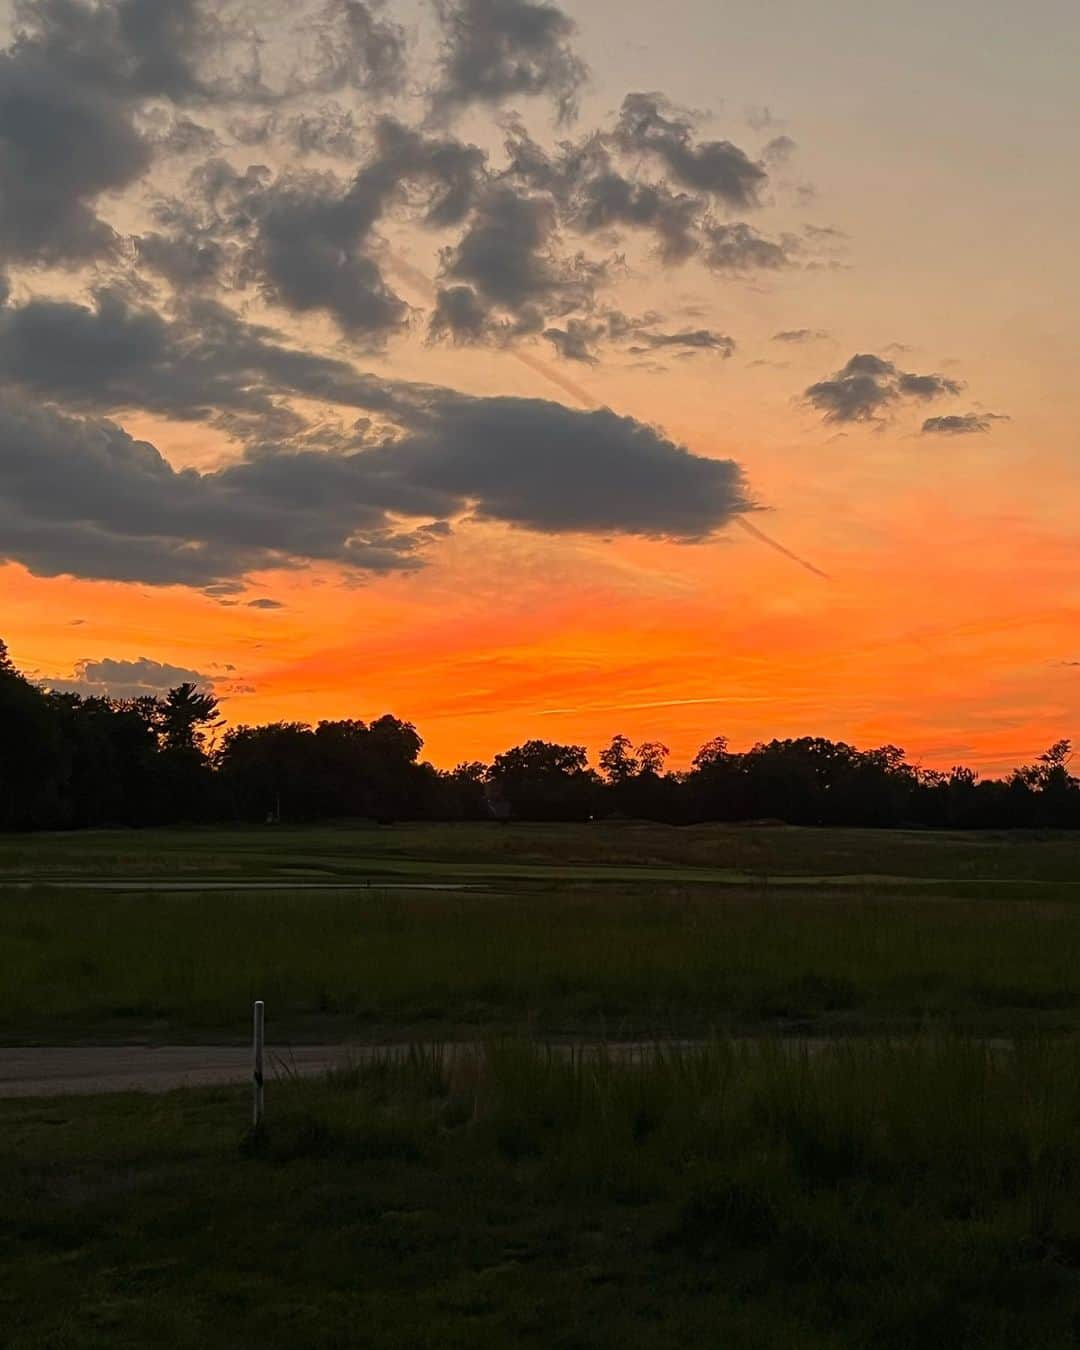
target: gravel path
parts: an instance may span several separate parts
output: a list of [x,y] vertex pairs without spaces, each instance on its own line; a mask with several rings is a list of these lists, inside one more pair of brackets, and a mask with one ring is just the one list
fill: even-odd
[[[128,1046],[32,1047],[0,1047],[0,1098],[133,1091],[160,1092],[182,1087],[246,1082],[253,1068],[249,1046]],[[304,1045],[281,1051],[267,1048],[266,1075],[268,1079],[290,1075],[316,1075],[381,1054],[406,1052],[407,1046]]]
[[[66,1047],[0,1047],[0,1098],[35,1097],[134,1091],[161,1092],[186,1087],[244,1083],[251,1078],[253,1055],[249,1046],[172,1046],[114,1045]],[[405,1056],[412,1047],[407,1043],[372,1044],[348,1043],[298,1046],[280,1050],[267,1046],[265,1062],[266,1081],[293,1076],[315,1076],[389,1055]],[[615,1057],[628,1058],[653,1046],[656,1042],[622,1042],[605,1044],[604,1049]],[[574,1049],[600,1049],[599,1043],[554,1043],[551,1048],[567,1054]],[[480,1042],[459,1042],[453,1047],[460,1052],[482,1053]],[[704,1043],[697,1041],[664,1041],[665,1046],[688,1048]]]

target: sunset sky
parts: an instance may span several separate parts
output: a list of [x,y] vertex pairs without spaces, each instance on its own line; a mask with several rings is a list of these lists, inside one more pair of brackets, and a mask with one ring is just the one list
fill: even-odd
[[1080,295],[1077,65],[1080,29],[1066,0],[917,0],[901,6],[786,0],[438,0],[268,0],[0,0],[0,295],[0,632],[20,668],[53,687],[123,696],[194,678],[216,689],[229,723],[396,715],[415,722],[436,765],[485,757],[532,736],[599,747],[616,732],[665,742],[678,768],[718,732],[739,749],[768,736],[825,735],[865,746],[893,741],[926,766],[1002,770],[1080,731],[1080,385],[1075,372]]

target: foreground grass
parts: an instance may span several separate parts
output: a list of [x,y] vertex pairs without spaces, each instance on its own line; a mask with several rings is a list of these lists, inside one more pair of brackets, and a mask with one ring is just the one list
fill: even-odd
[[274,1086],[265,1137],[242,1140],[247,1096],[233,1091],[0,1104],[0,1319],[8,1350],[294,1347],[729,1347],[1018,1350],[1074,1347],[1080,1334],[1080,1055],[1066,1044],[1023,1044],[1008,1053],[967,1041],[841,1044],[810,1055],[768,1045],[650,1053],[624,1065],[595,1054],[560,1059],[530,1048],[492,1047],[483,1058],[422,1053],[317,1084]]
[[1077,883],[1080,879],[1080,833],[1038,836],[1030,832],[992,834],[709,825],[678,827],[636,822],[595,822],[581,825],[414,824],[382,829],[360,823],[337,826],[208,828],[99,831],[0,837],[0,876],[231,877],[295,876],[315,879],[378,874],[445,875],[447,863],[455,876],[529,874],[599,867],[616,870],[614,879],[628,880],[625,869],[662,868],[692,880],[710,872],[723,880],[739,874],[758,880],[788,876],[887,876],[989,883],[1017,881]]
[[824,1031],[910,1029],[931,1020],[989,1034],[1037,1025],[1049,1030],[1080,1029],[1080,904],[1045,889],[1038,901],[952,899],[942,895],[882,895],[857,891],[744,892],[654,886],[490,893],[226,893],[162,895],[0,891],[0,1039],[63,1041],[136,1035],[188,1039],[244,1032],[253,998],[266,999],[273,1037],[438,1036],[496,1028],[629,1036],[701,1035],[714,1028],[749,1030],[779,1026]]

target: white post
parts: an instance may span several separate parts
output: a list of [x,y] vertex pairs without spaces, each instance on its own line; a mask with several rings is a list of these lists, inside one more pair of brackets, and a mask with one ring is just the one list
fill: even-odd
[[256,1130],[262,1127],[264,1113],[263,1064],[264,1036],[264,1002],[260,999],[254,1003],[254,1054],[253,1077],[253,1125]]

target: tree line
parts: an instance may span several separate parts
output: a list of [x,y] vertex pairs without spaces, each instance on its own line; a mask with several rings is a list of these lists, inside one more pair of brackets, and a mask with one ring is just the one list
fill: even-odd
[[0,641],[0,830],[22,830],[223,821],[314,821],[353,817],[378,821],[507,819],[565,821],[624,817],[674,823],[767,820],[803,825],[968,828],[1080,828],[1080,782],[1070,773],[1071,744],[1061,739],[1035,761],[1001,778],[983,778],[962,766],[945,773],[912,765],[895,745],[866,750],[818,737],[765,741],[737,754],[722,735],[704,744],[685,773],[667,769],[668,749],[656,740],[636,745],[617,734],[591,767],[585,747],[533,739],[493,757],[441,771],[420,758],[424,743],[413,725],[388,715],[371,721],[282,722],[224,729],[214,695],[183,683],[162,696],[116,699],[46,691],[18,672]]

